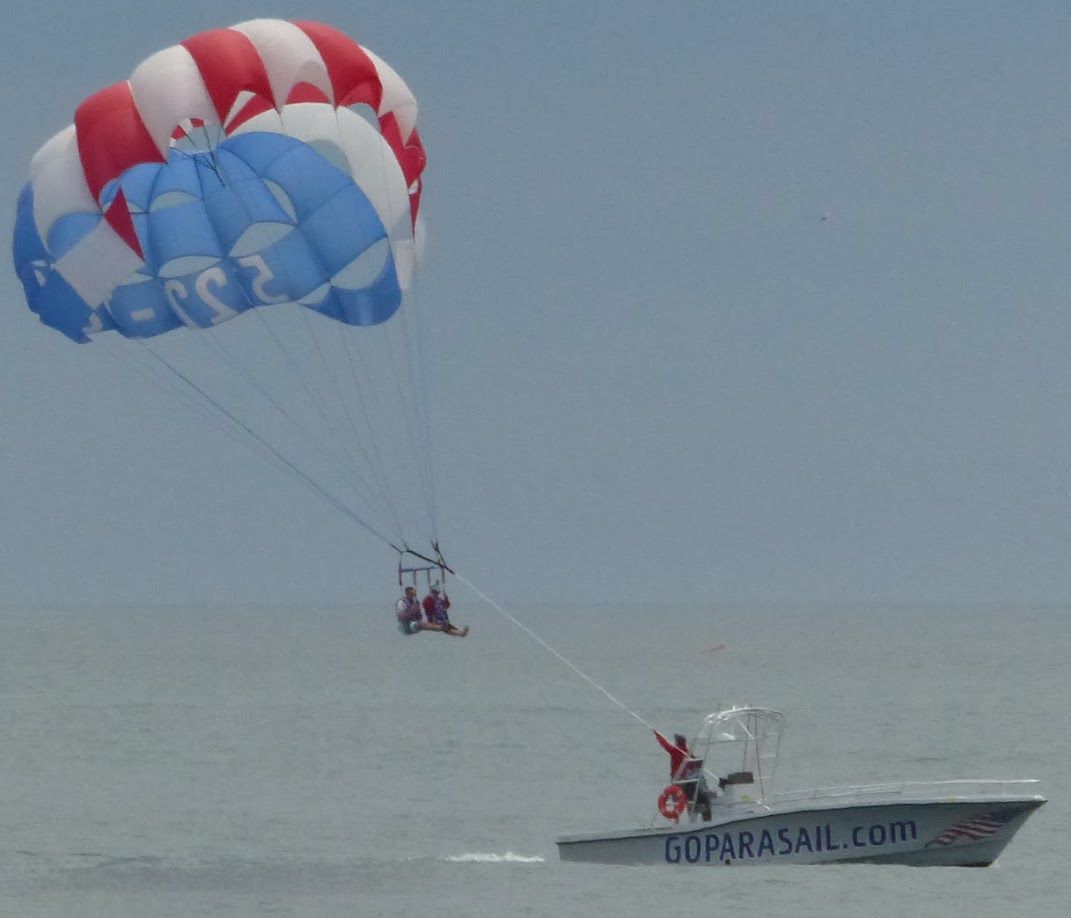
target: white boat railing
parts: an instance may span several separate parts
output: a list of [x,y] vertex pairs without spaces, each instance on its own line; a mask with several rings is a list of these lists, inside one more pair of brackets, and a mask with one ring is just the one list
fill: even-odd
[[1040,796],[1037,791],[1040,782],[1036,779],[1005,780],[995,779],[970,779],[930,782],[902,782],[868,785],[819,788],[777,794],[769,803],[777,805],[815,800],[851,799],[858,800],[879,799],[894,799],[913,800],[921,798],[951,800],[969,799],[978,797],[993,798],[1009,798],[1027,796]]

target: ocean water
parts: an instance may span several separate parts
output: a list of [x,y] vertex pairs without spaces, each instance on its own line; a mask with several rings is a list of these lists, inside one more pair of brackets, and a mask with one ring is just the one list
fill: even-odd
[[949,778],[1040,778],[1050,802],[1029,820],[994,867],[981,870],[860,866],[739,869],[628,868],[559,863],[553,839],[558,834],[649,823],[668,761],[645,727],[489,606],[463,596],[458,587],[454,618],[474,629],[466,641],[429,634],[404,639],[395,629],[387,605],[0,609],[0,914],[134,916],[536,916],[745,914],[766,916],[879,915],[1061,916],[1071,912],[1069,766],[1071,759],[1071,609],[974,607],[509,606],[510,610],[628,708],[665,731],[693,732],[704,714],[731,702],[775,706],[789,717],[778,775],[780,787]]

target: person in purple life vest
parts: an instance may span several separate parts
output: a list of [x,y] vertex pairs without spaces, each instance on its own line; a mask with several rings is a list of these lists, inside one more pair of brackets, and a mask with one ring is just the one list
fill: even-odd
[[416,634],[423,630],[442,631],[441,625],[434,624],[423,620],[421,604],[417,597],[416,587],[410,586],[405,588],[403,597],[396,602],[396,613],[400,630],[407,635]]
[[424,614],[428,622],[437,626],[443,633],[458,637],[465,637],[469,632],[469,627],[459,628],[449,621],[448,612],[451,604],[448,596],[437,581],[430,585],[429,594],[423,599],[423,606]]

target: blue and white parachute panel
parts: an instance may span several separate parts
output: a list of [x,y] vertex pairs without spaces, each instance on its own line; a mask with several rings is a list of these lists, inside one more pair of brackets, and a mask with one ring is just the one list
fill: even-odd
[[45,322],[78,342],[109,329],[132,338],[152,337],[180,327],[209,328],[258,306],[293,302],[350,325],[374,325],[392,317],[413,277],[424,152],[415,126],[416,102],[396,72],[341,33],[320,24],[258,20],[194,36],[145,60],[127,81],[101,90],[80,104],[73,124],[46,143],[32,160],[30,180],[20,196],[14,242],[15,263],[31,309]]
[[436,538],[424,358],[413,288],[423,235],[420,211],[425,154],[416,126],[417,103],[395,70],[344,34],[319,23],[262,19],[204,32],[148,57],[127,79],[88,96],[76,109],[72,124],[45,143],[32,159],[29,179],[19,196],[13,243],[14,262],[30,308],[44,324],[83,344],[95,338],[136,373],[199,408],[392,545],[431,544]]

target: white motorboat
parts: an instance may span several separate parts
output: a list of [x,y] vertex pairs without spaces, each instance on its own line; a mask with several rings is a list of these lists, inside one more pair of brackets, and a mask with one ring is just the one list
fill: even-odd
[[[965,780],[901,783],[819,789],[775,795],[772,788],[785,717],[780,712],[757,707],[735,707],[708,715],[689,749],[690,759],[677,775],[689,777],[666,788],[659,800],[660,815],[646,828],[564,836],[556,839],[561,860],[628,865],[722,865],[872,863],[926,866],[986,866],[993,862],[1032,812],[1046,802],[1035,780]],[[721,777],[711,769],[715,761],[728,765]]]

